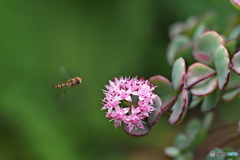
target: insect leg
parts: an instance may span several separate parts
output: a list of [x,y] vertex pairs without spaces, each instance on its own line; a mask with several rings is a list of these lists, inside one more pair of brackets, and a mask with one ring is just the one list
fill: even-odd
[[69,88],[65,88],[63,93],[60,98],[59,101],[65,96],[66,90]]

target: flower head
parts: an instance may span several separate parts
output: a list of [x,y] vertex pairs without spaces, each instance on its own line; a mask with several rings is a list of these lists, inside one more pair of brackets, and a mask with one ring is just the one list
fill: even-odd
[[114,127],[120,126],[122,122],[128,125],[129,133],[133,128],[137,129],[137,127],[144,129],[144,119],[147,118],[152,111],[157,110],[153,106],[153,100],[157,95],[154,94],[153,91],[156,88],[150,84],[148,80],[144,80],[143,78],[139,79],[136,77],[132,78],[128,77],[121,77],[116,79],[115,77],[113,81],[109,81],[109,85],[105,85],[106,90],[102,90],[105,95],[104,99],[102,100],[104,105],[101,110],[107,109],[106,117],[110,119],[110,121],[114,121]]

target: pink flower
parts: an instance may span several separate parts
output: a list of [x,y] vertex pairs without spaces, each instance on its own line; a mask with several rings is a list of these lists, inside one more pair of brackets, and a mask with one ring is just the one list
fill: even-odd
[[105,95],[104,99],[102,99],[103,103],[101,110],[107,109],[106,117],[110,119],[110,121],[114,121],[114,127],[120,126],[122,122],[128,125],[129,132],[131,132],[133,128],[140,128],[144,129],[143,123],[145,118],[149,117],[152,111],[157,110],[153,106],[153,100],[157,95],[154,94],[153,91],[155,88],[150,84],[148,80],[141,79],[137,79],[137,77],[132,78],[128,77],[121,77],[116,79],[115,77],[113,81],[109,81],[109,85],[105,85],[106,90],[102,90]]
[[238,9],[239,11],[240,9],[240,0],[230,0],[230,1],[234,7]]
[[231,2],[239,6],[240,6],[240,0],[231,0]]

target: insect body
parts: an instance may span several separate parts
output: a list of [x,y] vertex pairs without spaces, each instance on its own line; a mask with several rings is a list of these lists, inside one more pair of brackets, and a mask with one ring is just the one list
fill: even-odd
[[53,87],[56,89],[64,87],[71,87],[81,83],[82,78],[78,77],[74,77],[76,78],[69,79],[67,82],[60,84],[59,84]]

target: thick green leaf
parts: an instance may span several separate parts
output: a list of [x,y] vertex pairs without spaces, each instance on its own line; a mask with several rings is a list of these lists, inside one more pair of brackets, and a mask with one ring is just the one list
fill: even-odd
[[188,137],[188,138],[193,139],[194,139],[196,135],[199,131],[201,128],[201,123],[198,119],[194,119],[192,120],[187,124],[186,129],[186,133]]
[[147,120],[148,125],[152,126],[156,124],[156,123],[159,119],[161,114],[161,110],[162,102],[160,98],[159,97],[158,95],[153,101],[154,102],[154,106],[153,107],[157,109],[151,113],[153,114],[150,114]]
[[235,73],[235,72],[231,70],[230,73],[229,81],[228,81],[227,85],[224,90],[234,89],[235,88],[239,88],[240,86],[240,76],[236,74]]
[[184,36],[177,36],[176,38],[171,41],[168,47],[167,54],[167,58],[170,65],[174,65],[173,64],[176,58],[176,56],[179,51],[180,50],[190,43],[190,39],[188,37]]
[[239,97],[240,93],[240,88],[238,88],[234,89],[228,90],[223,93],[222,98],[224,101],[229,102],[234,100]]
[[217,49],[214,55],[214,59],[215,65],[217,72],[218,85],[220,90],[223,90],[227,83],[229,78],[230,72],[229,68],[230,64],[229,56],[228,52],[224,46],[222,45],[220,45]]
[[209,152],[206,157],[206,160],[224,160],[224,156],[219,156],[215,155],[215,153],[219,153],[223,152],[222,149],[218,148],[215,148]]
[[201,107],[201,112],[205,113],[210,111],[214,109],[216,107],[219,100],[220,92],[217,88],[214,92],[209,95],[205,97],[204,97]]
[[171,123],[169,124],[177,124],[181,122],[181,121],[185,116],[187,110],[188,100],[188,95],[186,90],[184,89],[180,95],[179,94],[178,99],[173,106],[173,112],[172,112],[170,117],[168,121]]
[[214,12],[206,12],[205,14],[200,17],[196,17],[192,16],[188,18],[186,22],[178,22],[173,24],[170,28],[170,37],[172,38],[181,35],[185,35],[195,40],[196,36],[197,38],[200,33],[201,35],[201,31],[204,31],[203,26],[204,25],[212,25],[214,20],[215,16]]
[[137,127],[136,128],[138,129],[133,128],[131,132],[129,132],[128,124],[124,123],[122,124],[124,125],[122,125],[125,132],[130,135],[138,137],[146,135],[150,133],[151,129],[152,128],[148,125],[144,123],[143,122],[144,128],[144,129]]
[[227,49],[230,56],[231,58],[234,54],[236,49],[237,41],[238,40],[230,40],[226,42],[225,45],[226,49]]
[[223,40],[221,36],[216,32],[214,31],[207,31],[200,35],[196,42],[195,47],[193,53],[194,58],[198,61],[202,63],[206,64],[210,66],[214,66],[214,62],[213,57],[217,47],[222,44],[223,44]]
[[240,25],[238,25],[234,28],[233,29],[230,34],[229,37],[229,39],[234,39],[238,38],[238,37],[240,34]]
[[192,38],[195,31],[199,23],[199,18],[197,17],[192,16],[190,17],[189,17],[185,23],[185,28],[183,28],[183,33],[181,33],[187,36]]
[[175,156],[179,155],[180,151],[177,147],[171,146],[172,147],[167,147],[164,149],[164,153],[168,156],[171,157],[177,157]]
[[192,96],[192,99],[189,106],[188,105],[188,109],[190,109],[194,108],[200,104],[200,102],[204,99],[202,97],[194,96]]
[[174,58],[174,60],[175,60],[181,57],[184,59],[187,65],[190,65],[195,62],[195,61],[192,54],[193,50],[193,43],[191,42],[188,44],[187,44],[178,50]]
[[173,87],[176,92],[179,92],[182,88],[184,84],[184,80],[186,73],[186,67],[185,62],[183,58],[180,58],[176,60],[173,66],[172,73],[172,79]]
[[193,28],[195,27],[193,26],[196,26],[198,19],[195,17],[189,17],[186,22],[180,22],[174,23],[174,24],[170,26],[170,37],[173,38],[183,34],[189,37],[191,37],[190,33],[191,33]]
[[216,76],[209,78],[202,81],[193,86],[190,90],[191,93],[196,96],[203,96],[207,95],[211,93],[216,89],[218,84],[217,85],[217,80]]
[[194,137],[189,137],[192,139],[189,139],[190,143],[189,148],[189,150],[193,150],[200,144],[204,141],[205,141],[207,137],[207,132],[205,130],[201,130],[201,128],[196,134]]
[[238,75],[240,75],[240,51],[238,52],[233,55],[232,62],[232,68],[234,72]]
[[194,153],[192,152],[188,152],[186,153],[182,153],[182,154],[177,156],[174,160],[194,160]]
[[202,124],[202,129],[206,131],[206,133],[209,129],[213,121],[214,116],[215,115],[211,112],[207,113],[204,115],[204,118]]
[[206,29],[206,25],[204,23],[200,23],[202,24],[199,24],[194,33],[193,39],[196,40]]
[[200,121],[197,119],[193,119],[195,120],[192,120],[188,123],[186,128],[186,132],[188,139],[189,148],[188,148],[189,150],[193,149],[199,144],[206,138],[206,132],[202,130],[201,131],[202,126]]
[[156,76],[154,76],[149,79],[150,83],[151,83],[155,86],[157,86],[158,87],[154,90],[157,95],[161,98],[162,102],[161,113],[163,113],[174,103],[177,98],[177,96],[173,88],[172,84],[169,80],[162,76],[158,75]]
[[194,157],[194,153],[192,152],[187,152],[186,154],[185,152],[184,159],[185,160],[194,160],[195,158]]
[[187,77],[186,82],[187,88],[191,88],[191,86],[202,80],[203,80],[216,74],[216,71],[209,67],[201,63],[195,63],[193,64],[188,68],[187,73]]
[[187,144],[188,139],[186,135],[183,133],[181,133],[177,135],[174,140],[174,146],[175,146],[181,150],[183,150],[187,148],[188,146],[188,142]]

